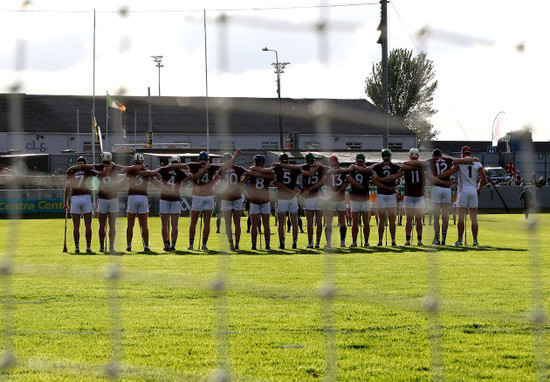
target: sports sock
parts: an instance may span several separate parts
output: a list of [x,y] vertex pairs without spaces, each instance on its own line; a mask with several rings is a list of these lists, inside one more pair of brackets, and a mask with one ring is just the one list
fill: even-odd
[[346,225],[342,225],[341,227],[340,225],[340,239],[341,241],[345,241],[347,229],[347,227]]
[[406,235],[406,242],[410,242],[411,237],[410,233],[409,235]]
[[104,241],[100,241],[100,251],[103,251],[105,248]]

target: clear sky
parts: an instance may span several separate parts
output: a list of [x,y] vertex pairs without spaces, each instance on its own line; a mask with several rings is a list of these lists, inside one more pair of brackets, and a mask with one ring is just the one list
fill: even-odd
[[[203,17],[206,13],[206,42],[208,62],[208,91],[210,96],[276,97],[275,75],[271,63],[275,61],[275,53],[261,51],[263,47],[278,50],[279,62],[290,62],[281,78],[282,97],[303,98],[365,98],[364,81],[381,55],[377,29],[380,19],[380,1],[338,0],[247,0],[190,2],[178,0],[133,1],[101,0],[78,1],[68,0],[3,0],[0,4],[0,32],[0,86],[2,92],[10,92],[16,83],[19,91],[31,94],[60,94],[91,95],[93,91],[93,10],[96,9],[96,66],[95,93],[101,97],[107,90],[112,94],[146,95],[149,86],[153,95],[158,95],[158,69],[150,56],[163,55],[160,86],[162,96],[205,96],[205,31]],[[543,0],[503,1],[393,0],[388,4],[390,49],[403,48],[426,52],[434,64],[439,85],[433,105],[439,112],[431,119],[442,140],[490,140],[494,121],[498,114],[501,134],[528,126],[532,129],[536,141],[550,140],[550,130],[546,116],[546,94],[550,84],[547,72],[546,38],[550,33],[545,11],[549,7]],[[323,22],[326,27],[320,32],[318,26]]]

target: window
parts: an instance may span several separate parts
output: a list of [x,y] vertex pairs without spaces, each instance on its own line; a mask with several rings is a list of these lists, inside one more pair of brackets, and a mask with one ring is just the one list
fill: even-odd
[[279,149],[279,142],[277,141],[263,141],[262,143],[262,147],[260,147],[264,150],[275,150]]
[[399,142],[389,142],[388,144],[388,148],[391,150],[399,150],[403,148],[403,143]]
[[362,148],[362,143],[360,142],[346,142],[345,145],[347,150],[358,150]]
[[316,150],[320,148],[320,143],[318,142],[305,142],[305,149],[308,150]]

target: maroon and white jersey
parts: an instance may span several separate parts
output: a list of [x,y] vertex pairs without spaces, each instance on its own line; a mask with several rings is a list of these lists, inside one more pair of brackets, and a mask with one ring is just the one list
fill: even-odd
[[270,201],[269,192],[269,185],[271,181],[269,178],[257,177],[248,174],[249,180],[249,185],[248,189],[249,197],[248,197],[251,203],[262,204]]
[[[118,194],[119,187],[118,180],[118,175],[123,173],[123,167],[117,164],[113,164],[112,169],[106,173],[98,176],[99,182],[100,180],[98,198],[101,199],[112,199],[117,198]],[[109,167],[109,164],[102,163],[94,165],[94,169],[98,172],[102,172]]]
[[97,176],[97,171],[94,169],[81,169],[77,170],[70,170],[67,174],[67,185],[71,188],[73,196],[80,195],[91,195],[90,189],[88,185],[88,181],[90,177]]
[[330,191],[331,198],[335,198],[338,200],[345,200],[345,188],[342,187],[346,180],[347,172],[331,173],[331,169],[338,170],[340,168],[332,168],[328,170],[327,175],[326,183],[325,184]]
[[[381,162],[376,164],[371,167],[373,171],[376,176],[381,178],[399,173],[401,170],[401,165],[390,162]],[[395,193],[383,188],[378,187],[378,194],[385,195],[391,195]],[[396,180],[391,181],[381,182],[384,186],[391,187],[396,187]]]
[[[220,168],[221,165],[211,164],[203,176],[198,179],[194,180],[195,185],[199,185],[199,186],[207,184],[213,179]],[[194,162],[192,163],[188,163],[189,169],[190,174],[196,174],[201,170],[204,165],[200,163]]]
[[242,196],[242,191],[243,185],[240,183],[241,179],[246,172],[246,169],[240,166],[234,165],[225,170],[220,170],[219,173],[221,181],[221,189],[220,196],[221,200],[231,201],[240,199]]
[[[309,176],[303,176],[303,191],[308,190],[317,183],[321,181],[325,173],[326,173],[327,167],[323,166],[319,166],[313,175]],[[306,198],[311,198],[315,197],[319,195],[321,191],[321,187],[313,190],[303,195]],[[304,172],[310,171],[309,170],[316,165],[311,165],[306,163],[300,166]]]
[[424,196],[425,182],[425,173],[424,175],[425,168],[419,167],[412,170],[402,170],[404,175],[405,187],[405,196],[415,197],[419,197]]
[[[433,157],[428,160],[428,168],[431,174],[435,176],[442,174],[453,166],[453,159],[448,157]],[[450,185],[438,185],[439,187],[450,188]],[[450,176],[440,180],[445,181],[449,181]]]
[[165,187],[170,187],[170,191],[168,191],[163,188],[161,192],[160,199],[168,201],[180,201],[180,191],[181,183],[191,175],[183,169],[171,167],[172,166],[163,166],[155,171],[161,176],[161,180]]
[[143,195],[147,196],[147,190],[149,181],[149,177],[146,177],[138,174],[141,171],[145,171],[142,169],[131,169],[127,171],[126,176],[127,177],[129,186],[128,191],[128,195]]
[[273,166],[273,171],[275,175],[275,180],[283,185],[284,189],[278,188],[278,197],[281,199],[289,199],[295,196],[296,194],[295,190],[298,178],[301,174],[303,170],[285,168],[279,165]]
[[369,199],[369,187],[372,176],[372,172],[368,173],[369,172],[361,172],[353,170],[347,174],[360,184],[363,188],[357,188],[352,182],[350,185],[351,187],[349,195],[351,200],[358,201],[365,201]]

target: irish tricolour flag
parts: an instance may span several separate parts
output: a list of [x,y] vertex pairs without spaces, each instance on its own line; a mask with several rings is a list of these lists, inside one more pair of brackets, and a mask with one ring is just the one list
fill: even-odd
[[109,95],[108,96],[108,105],[109,107],[118,109],[124,111],[126,110],[126,107],[121,103]]

